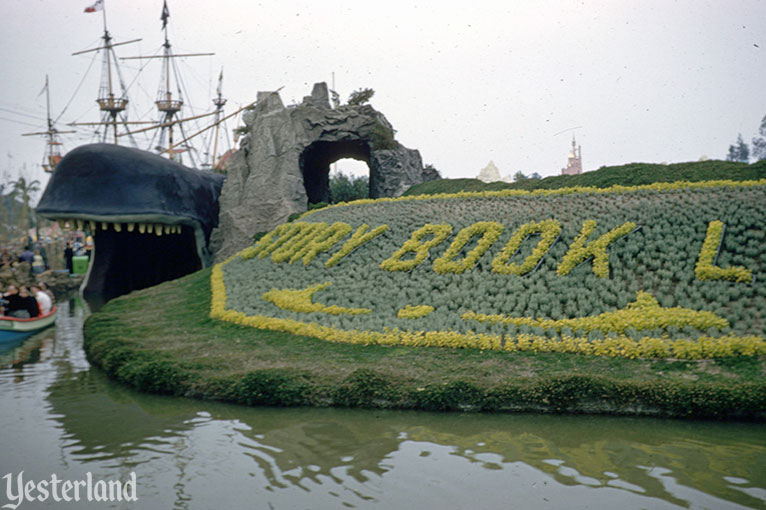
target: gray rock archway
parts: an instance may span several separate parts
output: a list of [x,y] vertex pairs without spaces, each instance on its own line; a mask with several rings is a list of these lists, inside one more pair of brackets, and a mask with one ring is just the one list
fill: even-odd
[[316,141],[307,146],[302,152],[299,159],[299,163],[308,199],[308,203],[331,202],[332,198],[329,187],[329,175],[330,165],[339,159],[348,158],[364,161],[370,169],[371,163],[371,150],[369,144],[365,140],[360,139],[356,140],[328,141]]
[[329,169],[331,163],[344,157],[366,161],[370,169],[370,196],[374,198],[399,196],[412,186],[439,177],[435,172],[424,169],[419,151],[405,147],[394,140],[394,130],[384,115],[369,105],[347,105],[331,108],[326,83],[316,83],[310,96],[306,96],[300,105],[284,106],[278,92],[259,92],[256,107],[244,115],[245,133],[238,150],[227,163],[227,176],[219,200],[220,208],[219,225],[212,235],[210,248],[216,252],[216,260],[221,260],[250,245],[254,234],[270,230],[286,220],[291,214],[306,211],[309,203],[330,202]]

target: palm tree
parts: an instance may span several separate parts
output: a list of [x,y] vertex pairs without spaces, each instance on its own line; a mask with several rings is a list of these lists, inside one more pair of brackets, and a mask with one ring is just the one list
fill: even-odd
[[28,181],[24,176],[20,176],[17,181],[11,183],[13,189],[9,195],[11,200],[20,199],[22,204],[18,220],[18,224],[25,232],[28,237],[28,230],[33,227],[33,223],[30,205],[32,199],[32,195],[40,191],[40,182],[37,180]]
[[9,229],[9,220],[8,207],[10,200],[9,198],[5,196],[5,189],[8,183],[0,183],[0,239],[4,242],[9,239],[8,233]]

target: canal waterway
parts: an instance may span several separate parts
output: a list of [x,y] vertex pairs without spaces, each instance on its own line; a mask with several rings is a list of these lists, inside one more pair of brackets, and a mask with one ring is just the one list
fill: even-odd
[[24,480],[84,480],[89,472],[94,480],[128,480],[135,473],[138,502],[57,503],[51,499],[20,503],[19,510],[36,508],[311,509],[371,508],[378,509],[452,508],[503,509],[561,508],[680,509],[766,509],[766,426],[759,424],[580,416],[452,414],[363,410],[253,408],[136,393],[107,379],[99,370],[89,365],[82,349],[82,325],[85,313],[78,299],[61,302],[57,326],[14,346],[0,347],[0,475],[13,474],[0,480],[0,507],[9,503],[7,481],[23,471]]

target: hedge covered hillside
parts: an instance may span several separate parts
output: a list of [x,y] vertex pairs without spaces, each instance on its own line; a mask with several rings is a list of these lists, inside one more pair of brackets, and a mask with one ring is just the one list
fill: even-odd
[[715,180],[732,180],[736,181],[766,179],[766,159],[749,165],[745,163],[725,161],[710,161],[679,163],[667,165],[661,164],[635,163],[612,167],[605,167],[578,175],[561,175],[548,177],[541,179],[528,179],[512,183],[499,182],[485,183],[477,179],[443,179],[431,181],[414,186],[404,194],[410,196],[422,194],[455,193],[462,191],[495,191],[507,189],[533,190],[538,189],[556,189],[565,187],[584,186],[603,188],[618,185],[634,186],[650,184],[657,182],[669,182],[686,181],[693,182]]
[[578,352],[598,355],[692,358],[745,354],[766,354],[766,207],[766,181],[656,185],[644,187],[538,192],[467,193],[430,198],[364,201],[312,211],[298,221],[282,225],[259,240],[257,244],[213,269],[213,317],[267,329],[280,330],[342,342],[467,347],[490,349]]

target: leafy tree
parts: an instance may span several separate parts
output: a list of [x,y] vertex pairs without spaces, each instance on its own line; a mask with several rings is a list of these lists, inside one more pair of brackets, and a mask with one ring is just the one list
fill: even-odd
[[754,137],[752,140],[752,154],[755,159],[759,161],[766,160],[766,115],[762,120],[760,125],[759,130],[760,137]]
[[744,142],[741,134],[739,134],[736,145],[730,145],[729,150],[727,157],[728,161],[742,162],[747,163],[749,160],[749,149],[748,145]]
[[513,181],[516,182],[527,180],[528,178],[525,174],[520,171],[517,171],[513,176]]
[[354,91],[350,94],[348,102],[349,105],[361,105],[367,103],[372,98],[375,93],[373,89],[369,88],[365,88]]
[[364,176],[355,177],[349,176],[341,172],[339,172],[330,176],[330,187],[333,203],[352,201],[369,197],[369,176]]
[[368,176],[361,176],[356,178],[352,178],[352,182],[354,187],[356,197],[358,197],[358,199],[369,198],[369,191],[370,185]]
[[528,177],[531,179],[542,179],[542,177],[539,173],[535,172]]

